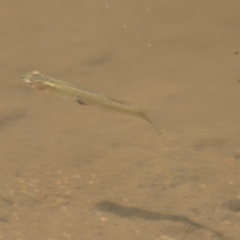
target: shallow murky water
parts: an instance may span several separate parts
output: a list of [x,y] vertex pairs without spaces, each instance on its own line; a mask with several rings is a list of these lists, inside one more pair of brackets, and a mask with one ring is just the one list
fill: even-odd
[[[238,1],[180,1],[65,1],[32,1],[24,0],[3,2],[0,9],[0,80],[1,84],[0,93],[1,100],[0,111],[0,176],[0,239],[37,240],[85,239],[172,240],[235,240],[239,239],[240,209],[240,122],[239,104],[240,100],[240,18]],[[160,111],[162,118],[162,135],[158,136],[149,124],[138,118],[103,111],[94,107],[81,106],[26,87],[19,77],[25,70],[37,70],[54,77],[77,83],[118,99],[126,100],[135,105]]]

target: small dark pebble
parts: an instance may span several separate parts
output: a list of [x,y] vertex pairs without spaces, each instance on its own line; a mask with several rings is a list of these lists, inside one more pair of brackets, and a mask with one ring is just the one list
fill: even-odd
[[236,159],[240,159],[240,153],[238,153],[234,155],[235,160]]
[[233,199],[235,200],[230,200],[227,202],[225,204],[226,207],[235,212],[240,212],[240,199]]
[[8,222],[8,219],[4,218],[5,217],[0,217],[0,222],[6,222],[4,223]]

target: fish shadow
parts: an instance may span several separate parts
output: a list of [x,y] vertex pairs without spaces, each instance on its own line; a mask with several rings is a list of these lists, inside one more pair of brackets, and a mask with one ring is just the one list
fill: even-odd
[[122,218],[135,218],[133,217],[144,219],[150,221],[169,221],[183,223],[188,225],[197,229],[204,229],[209,231],[213,233],[220,240],[230,240],[230,238],[225,236],[224,234],[218,231],[196,222],[187,217],[178,215],[161,213],[159,212],[150,211],[146,210],[136,207],[129,207],[121,205],[120,204],[109,201],[104,200],[99,202],[95,204],[95,208],[99,211],[106,212]]

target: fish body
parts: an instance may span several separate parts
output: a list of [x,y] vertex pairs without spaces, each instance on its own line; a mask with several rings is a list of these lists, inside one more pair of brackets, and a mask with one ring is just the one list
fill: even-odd
[[115,99],[105,96],[98,92],[89,89],[85,87],[81,86],[65,81],[53,78],[46,75],[42,74],[37,71],[30,71],[32,72],[27,72],[22,75],[22,79],[25,84],[37,89],[41,90],[45,90],[67,100],[72,100],[77,102],[82,105],[91,105],[103,107],[107,109],[143,118],[153,125],[157,132],[160,134],[159,121],[159,114],[157,111],[147,110],[142,108],[136,107],[124,101]]

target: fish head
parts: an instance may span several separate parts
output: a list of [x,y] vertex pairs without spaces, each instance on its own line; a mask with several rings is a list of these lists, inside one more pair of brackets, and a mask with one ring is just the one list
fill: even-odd
[[43,80],[44,80],[44,76],[37,71],[30,71],[32,72],[27,72],[23,73],[21,77],[23,81],[25,84],[26,85],[30,86],[34,88],[38,88],[40,89],[44,87]]

